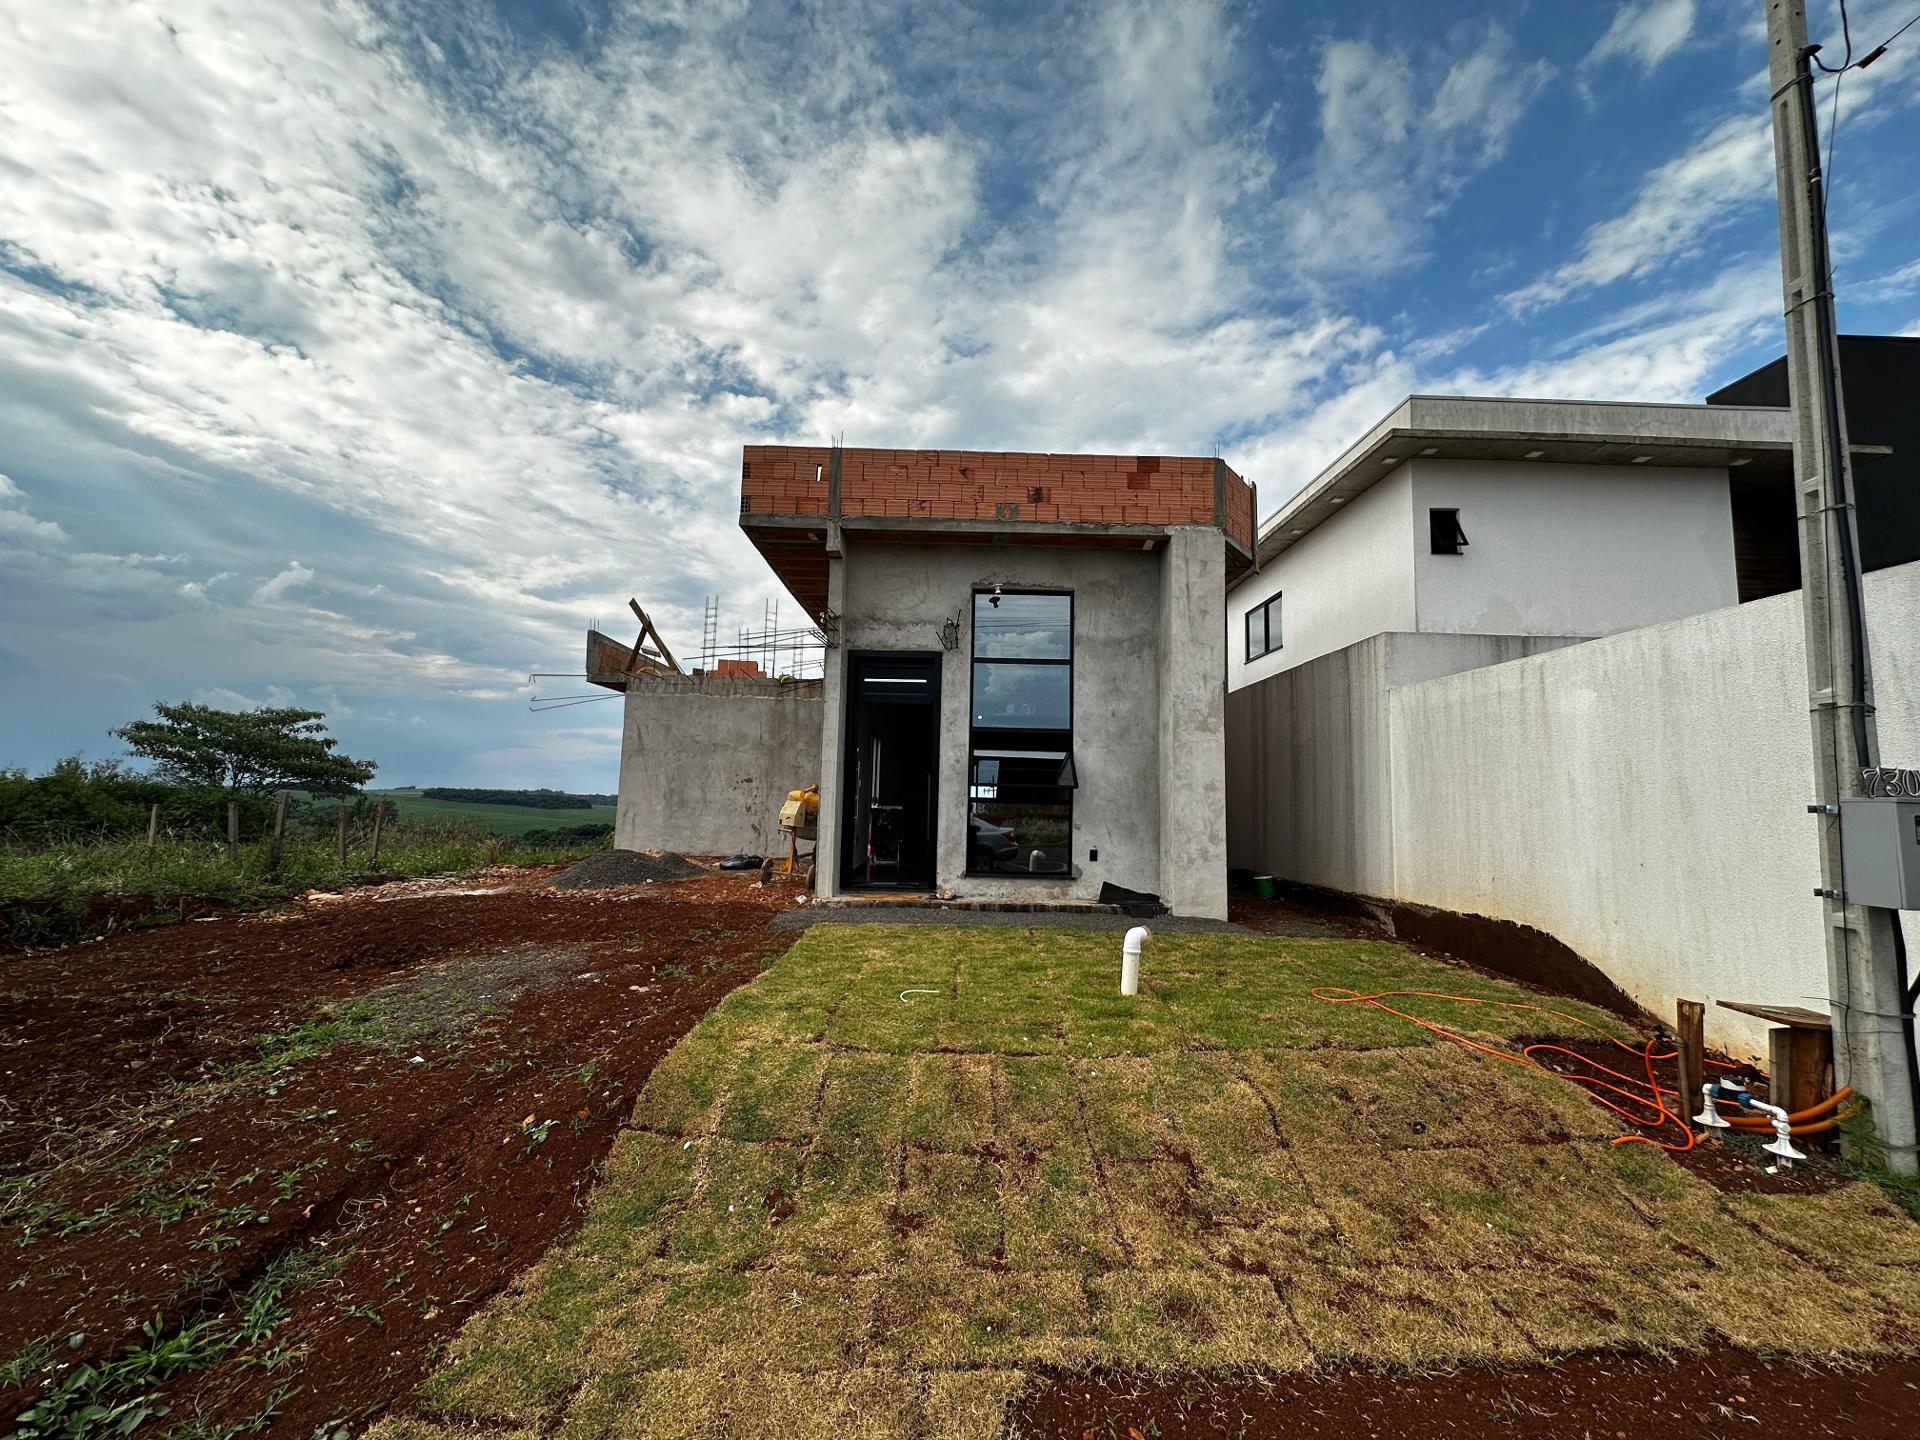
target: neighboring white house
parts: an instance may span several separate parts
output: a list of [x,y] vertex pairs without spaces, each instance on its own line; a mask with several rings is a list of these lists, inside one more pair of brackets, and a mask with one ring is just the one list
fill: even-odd
[[[1257,534],[1257,566],[1228,591],[1227,850],[1230,865],[1407,907],[1516,922],[1560,941],[1649,1008],[1670,1015],[1675,997],[1819,1006],[1826,992],[1817,838],[1805,812],[1813,793],[1787,410],[1777,408],[1410,398],[1284,506]],[[1920,758],[1920,561],[1867,576],[1866,599],[1882,748],[1892,764]],[[1739,1054],[1765,1051],[1763,1023],[1713,1007],[1709,1037]]]
[[1794,536],[1736,524],[1736,494],[1785,481],[1791,441],[1786,412],[1777,408],[1535,401],[1415,396],[1405,401],[1308,485],[1260,530],[1257,572],[1246,576],[1229,596],[1229,689],[1235,690],[1381,633],[1591,638],[1725,606],[1743,598],[1742,562],[1776,557]]

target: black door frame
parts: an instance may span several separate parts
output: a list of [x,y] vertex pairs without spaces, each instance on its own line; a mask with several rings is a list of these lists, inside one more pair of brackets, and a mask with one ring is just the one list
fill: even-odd
[[843,839],[839,843],[840,855],[835,857],[842,890],[911,889],[919,887],[905,884],[870,885],[852,877],[857,868],[846,863],[858,802],[856,732],[853,711],[860,689],[859,669],[863,661],[919,661],[926,665],[932,684],[931,716],[933,765],[929,785],[928,845],[929,850],[926,888],[930,890],[938,885],[940,792],[941,716],[944,651],[860,649],[847,651],[845,692],[842,702],[842,782],[847,791],[839,803]]

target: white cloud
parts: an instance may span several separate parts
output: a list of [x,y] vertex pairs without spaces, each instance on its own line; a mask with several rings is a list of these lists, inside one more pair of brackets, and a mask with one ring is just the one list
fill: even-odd
[[1473,47],[1450,57],[1392,49],[1361,40],[1332,40],[1321,45],[1317,85],[1320,139],[1307,180],[1281,204],[1288,255],[1299,271],[1318,278],[1381,277],[1415,262],[1424,254],[1433,218],[1454,200],[1472,178],[1504,155],[1519,120],[1552,73],[1544,62],[1522,59],[1501,26],[1489,22]]
[[[367,722],[424,710],[437,736],[464,703],[504,779],[549,752],[520,744],[526,671],[576,668],[583,622],[638,594],[680,652],[696,648],[703,594],[723,595],[722,631],[757,620],[776,584],[735,525],[740,444],[760,440],[1192,452],[1217,449],[1259,482],[1268,508],[1411,389],[1467,388],[1688,396],[1743,335],[1751,298],[1728,278],[1666,275],[1754,218],[1769,186],[1764,121],[1729,120],[1648,176],[1620,176],[1621,204],[1539,273],[1528,240],[1488,234],[1512,196],[1487,175],[1543,101],[1549,69],[1487,20],[1396,33],[1332,15],[1304,56],[1277,56],[1314,85],[1275,100],[1258,16],[1220,0],[1111,0],[1008,26],[950,7],[902,13],[856,0],[795,15],[729,5],[620,7],[577,53],[508,36],[484,7],[339,4],[247,12],[208,0],[72,0],[0,13],[9,154],[0,164],[0,460],[0,599],[73,610],[86,634],[43,655],[133,685],[127,666],[251,694],[277,679]],[[1513,321],[1628,279],[1640,285],[1612,323],[1562,343]],[[1651,64],[1676,52],[1679,5],[1623,11],[1607,50]],[[1891,61],[1848,83],[1847,156]],[[1527,217],[1591,214],[1571,184]],[[1483,300],[1497,271],[1510,309]]]
[[1697,9],[1695,0],[1648,0],[1641,4],[1628,4],[1616,11],[1608,27],[1583,60],[1583,66],[1592,66],[1611,60],[1628,60],[1650,70],[1682,47],[1693,32]]
[[1914,260],[1890,271],[1863,281],[1852,287],[1852,298],[1870,301],[1885,301],[1901,299],[1920,290],[1920,260]]
[[1767,117],[1740,116],[1714,126],[1682,154],[1656,168],[1635,187],[1636,200],[1624,210],[1590,227],[1582,237],[1576,255],[1540,278],[1501,297],[1510,310],[1524,314],[1622,280],[1646,276],[1667,265],[1699,253],[1708,238],[1746,213],[1772,191],[1772,141]]
[[279,600],[290,590],[308,585],[314,580],[315,572],[295,559],[282,570],[256,587],[253,597],[256,603],[271,603]]
[[1318,404],[1297,422],[1273,430],[1235,457],[1261,482],[1260,504],[1263,518],[1275,511],[1410,393],[1695,403],[1730,358],[1778,333],[1778,272],[1770,256],[1746,262],[1705,286],[1683,288],[1649,299],[1536,359],[1492,367],[1462,364],[1439,345],[1379,350],[1346,371],[1343,385],[1323,395]]
[[224,710],[249,711],[261,708],[262,702],[226,687],[214,686],[195,690],[189,697],[192,702]]

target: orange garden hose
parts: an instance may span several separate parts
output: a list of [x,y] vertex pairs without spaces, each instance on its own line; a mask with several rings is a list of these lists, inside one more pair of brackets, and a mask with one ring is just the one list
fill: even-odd
[[[1335,985],[1313,988],[1314,998],[1334,1004],[1364,1003],[1448,1039],[1501,1060],[1558,1075],[1586,1088],[1593,1098],[1634,1125],[1651,1128],[1655,1133],[1615,1136],[1613,1144],[1647,1143],[1669,1151],[1690,1151],[1698,1140],[1686,1113],[1669,1107],[1666,1096],[1683,1099],[1677,1091],[1659,1084],[1654,1069],[1655,1061],[1674,1059],[1677,1051],[1655,1055],[1651,1041],[1639,1049],[1618,1039],[1579,1015],[1538,1005],[1441,992],[1398,990],[1366,994]],[[1477,1041],[1446,1027],[1382,1002],[1399,997],[1436,999],[1465,1004],[1536,1012],[1557,1017],[1592,1031],[1611,1044],[1643,1061],[1645,1080],[1625,1074],[1565,1046],[1544,1042],[1529,1044],[1518,1053]],[[1854,1094],[1851,1087],[1788,1117],[1792,1135],[1820,1134],[1835,1129],[1844,1115],[1818,1120]],[[1596,1071],[1598,1075],[1570,1074],[1534,1060],[1535,1052],[1556,1052]],[[1733,1116],[1728,1122],[1736,1130],[1772,1132],[1772,1122],[1759,1117]],[[1681,1128],[1686,1140],[1672,1145],[1655,1137],[1668,1123]],[[1706,1063],[1724,1070],[1737,1067],[1709,1059]],[[1642,1115],[1628,1109],[1626,1104],[1638,1107]],[[1627,1104],[1607,1098],[1609,1093]]]
[[[1790,1113],[1787,1118],[1790,1123],[1798,1124],[1813,1120],[1823,1115],[1854,1095],[1853,1086],[1844,1087],[1828,1098],[1797,1112]],[[1729,1123],[1737,1125],[1750,1125],[1762,1128],[1770,1128],[1771,1122],[1761,1117],[1735,1116],[1730,1118]]]

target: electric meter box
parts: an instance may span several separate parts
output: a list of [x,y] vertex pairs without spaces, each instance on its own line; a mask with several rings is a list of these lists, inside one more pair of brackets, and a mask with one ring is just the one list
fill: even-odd
[[1877,908],[1920,909],[1920,799],[1869,798],[1841,800],[1840,809],[1845,876],[1844,886],[1848,902]]

